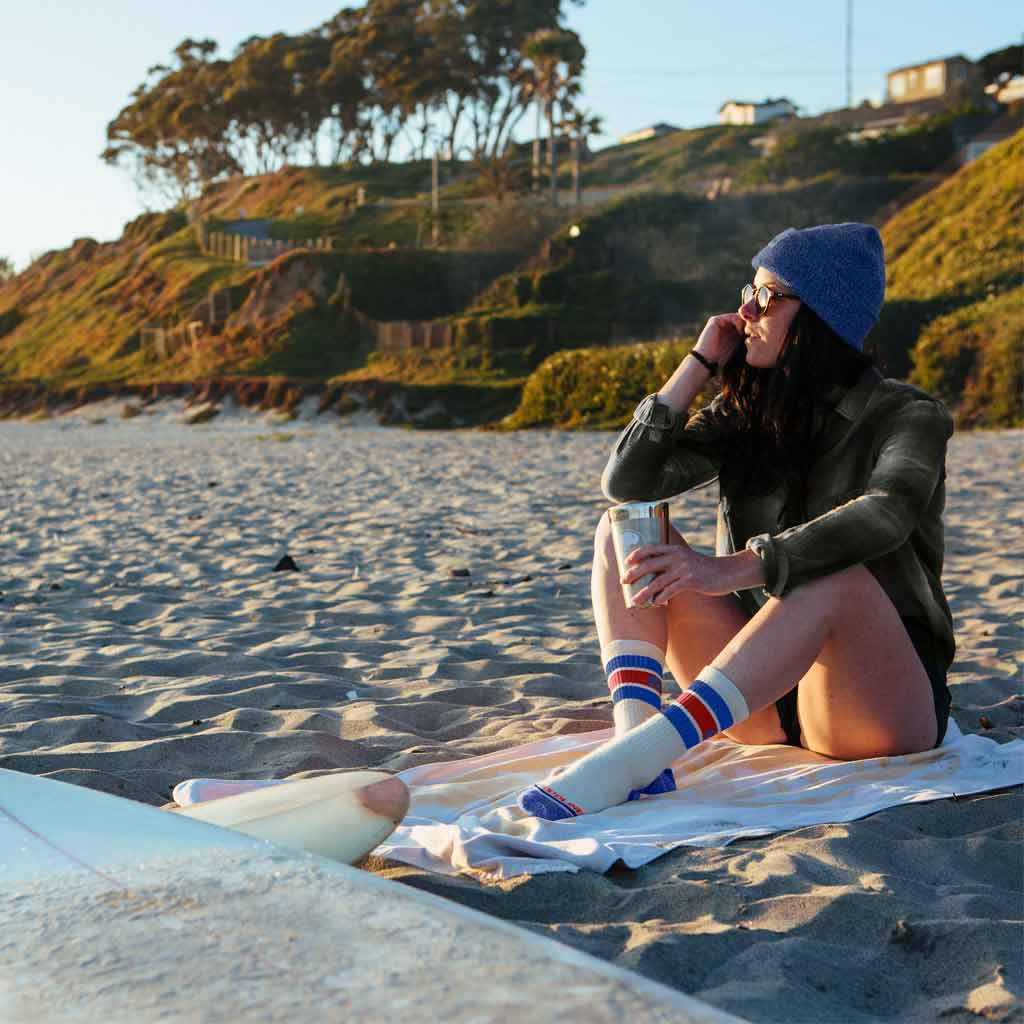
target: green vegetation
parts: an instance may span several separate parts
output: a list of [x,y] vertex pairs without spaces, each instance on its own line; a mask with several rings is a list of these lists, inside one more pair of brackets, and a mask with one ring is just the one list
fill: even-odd
[[1021,395],[1020,340],[1022,336],[1021,254],[1024,250],[1024,131],[1020,131],[893,217],[882,230],[888,259],[887,304],[876,332],[879,345],[913,383],[934,391],[950,404],[964,423],[975,426],[1007,426],[1024,422]]
[[[888,297],[881,322],[869,340],[878,346],[884,370],[895,376],[904,376],[948,403],[962,426],[1010,426],[1024,424],[1020,346],[1024,331],[1024,289],[1021,285],[1020,260],[1024,244],[1024,132],[1018,133],[895,215],[883,228],[889,270]],[[685,223],[690,238],[674,248],[702,256],[700,299],[690,308],[706,313],[730,307],[726,290],[743,270],[743,259],[790,217],[794,227],[827,220],[870,219],[869,203],[884,204],[883,190],[872,194],[865,184],[827,178],[811,186],[734,198],[752,217],[745,225],[722,199],[710,206],[678,196],[633,201],[606,211],[605,217],[649,253],[662,238],[644,231],[655,223],[666,233]],[[689,341],[592,348],[554,354],[535,371],[525,385],[520,406],[504,423],[511,427],[551,425],[601,427],[621,425],[641,397],[662,385],[694,339],[703,316],[695,318]],[[603,236],[596,217],[584,237]],[[510,287],[502,281],[492,289],[507,295]],[[713,231],[705,219],[714,210]],[[671,291],[660,278],[658,292]],[[690,203],[687,217],[677,204]]]
[[715,178],[728,177],[736,179],[752,164],[760,158],[759,150],[752,145],[752,140],[764,134],[763,128],[716,125],[696,129],[680,131],[645,141],[608,147],[597,152],[586,165],[583,179],[585,187],[592,188],[628,185],[638,183],[666,190],[680,190],[688,187],[703,191]]
[[215,41],[184,39],[174,50],[171,64],[155,66],[108,126],[105,162],[126,165],[141,183],[184,202],[196,198],[214,182],[236,175],[281,169],[301,156],[317,164],[324,135],[331,137],[330,163],[389,163],[398,139],[412,141],[413,155],[421,160],[442,141],[449,153],[467,150],[476,163],[501,163],[515,128],[533,102],[542,102],[550,124],[573,121],[577,136],[595,128],[594,120],[574,108],[587,51],[575,33],[561,26],[563,0],[533,0],[529,3],[485,3],[462,0],[370,0],[363,7],[343,9],[324,23],[298,35],[249,36],[230,59],[219,59]]
[[541,426],[584,427],[595,429],[622,427],[640,399],[661,387],[694,343],[695,338],[688,341],[673,341],[582,349],[557,353],[548,358],[531,376],[525,385],[519,407],[501,425],[511,429]]
[[[422,248],[429,225],[426,162],[358,168],[294,168],[211,186],[193,208],[211,230],[223,230],[238,220],[266,220],[276,237],[332,236],[334,250],[294,250],[259,268],[202,253],[182,211],[141,216],[112,244],[80,239],[65,251],[46,253],[20,274],[0,280],[0,381],[44,381],[55,390],[111,381],[132,385],[277,376],[294,388],[383,383],[422,390],[426,404],[453,387],[469,410],[507,414],[533,370],[514,424],[619,424],[642,394],[658,386],[688,342],[651,350],[611,344],[661,336],[693,339],[707,315],[735,307],[739,287],[751,278],[750,255],[783,228],[844,220],[882,221],[889,263],[889,298],[875,333],[886,373],[911,379],[946,398],[965,424],[1017,423],[1014,332],[1019,330],[1021,226],[1022,135],[999,147],[908,206],[906,196],[930,180],[919,175],[851,176],[829,173],[808,181],[737,188],[710,200],[698,186],[702,178],[756,160],[747,130],[714,127],[609,150],[591,166],[596,175],[651,182],[680,176],[674,189],[620,190],[600,206],[552,207],[537,199],[495,203],[466,198],[467,177],[445,181],[445,248]],[[442,347],[376,350],[377,323],[431,320],[431,338],[451,338]],[[225,311],[194,347],[180,342],[161,354],[147,331],[209,320],[213,308]],[[357,207],[354,196],[362,186],[369,202]],[[387,337],[420,337],[403,327]]]
[[745,168],[744,179],[747,183],[784,182],[795,179],[805,179],[828,173],[856,175],[917,174],[933,171],[954,155],[956,147],[955,124],[962,117],[971,115],[971,108],[963,110],[950,109],[921,120],[907,128],[877,137],[850,139],[850,126],[816,120],[806,125],[797,120],[778,132],[773,148],[764,157]]
[[572,237],[563,227],[542,248],[542,256],[496,279],[465,314],[493,326],[514,345],[525,346],[532,331],[534,358],[557,350],[610,342],[615,338],[642,338],[701,323],[711,314],[736,307],[739,290],[752,276],[749,257],[780,230],[833,220],[870,220],[874,212],[894,199],[907,186],[905,181],[890,179],[849,180],[829,177],[804,185],[725,195],[713,201],[682,192],[644,192],[609,204],[577,219],[578,237]]
[[910,380],[956,409],[958,424],[962,427],[1000,427],[1015,426],[1023,424],[1024,367],[1020,358],[1024,336],[1024,290],[1022,286],[968,305],[936,318],[926,325],[913,349],[914,367]]

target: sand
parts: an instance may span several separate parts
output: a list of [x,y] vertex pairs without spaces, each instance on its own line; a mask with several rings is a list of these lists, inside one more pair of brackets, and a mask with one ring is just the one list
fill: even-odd
[[[288,425],[239,412],[191,428],[178,423],[181,407],[171,402],[123,423],[116,403],[38,423],[0,422],[0,764],[161,805],[179,780],[199,776],[262,778],[340,768],[401,768],[484,753],[553,734],[602,728],[611,722],[588,603],[592,527],[606,504],[597,484],[613,435],[606,433],[414,433],[304,416]],[[718,849],[677,851],[640,870],[541,876],[489,886],[377,861],[370,869],[536,930],[754,1021],[959,1021],[1024,1019],[1022,804],[1020,789],[894,809],[851,824],[808,828]],[[956,435],[949,457],[946,587],[955,616],[959,650],[951,679],[957,723],[1002,742],[1024,735],[1020,689],[1021,454],[1024,431]],[[710,489],[673,504],[673,518],[697,547],[712,547],[715,494]],[[273,570],[287,554],[299,571]]]

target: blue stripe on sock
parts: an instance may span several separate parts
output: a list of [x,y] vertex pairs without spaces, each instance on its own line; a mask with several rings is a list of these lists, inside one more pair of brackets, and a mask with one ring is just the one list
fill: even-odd
[[689,689],[697,695],[709,708],[719,724],[719,731],[724,731],[734,724],[733,716],[727,704],[717,692],[709,684],[698,678]]
[[622,684],[612,691],[613,704],[626,699],[642,701],[660,710],[661,706],[661,698],[658,693],[646,687],[633,684]]
[[650,671],[660,679],[663,674],[663,667],[657,660],[642,655],[630,654],[614,656],[605,665],[605,672],[609,675],[615,670],[623,668],[636,668]]
[[663,712],[677,731],[685,747],[689,749],[700,743],[702,738],[693,721],[683,708],[673,701]]
[[631,790],[627,798],[627,802],[637,800],[644,795],[658,795],[676,790],[677,786],[671,768],[666,768],[650,783],[641,789]]
[[518,806],[528,814],[547,820],[556,821],[577,816],[575,812],[562,801],[558,800],[554,795],[535,785],[521,793],[517,799]]

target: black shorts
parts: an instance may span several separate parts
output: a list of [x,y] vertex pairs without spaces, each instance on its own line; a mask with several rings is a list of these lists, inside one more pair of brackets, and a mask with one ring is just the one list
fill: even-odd
[[[924,667],[932,686],[938,729],[935,747],[939,746],[944,738],[948,724],[951,697],[947,684],[947,671],[933,635],[927,626],[915,619],[903,617],[902,621],[915,650]],[[789,745],[800,746],[800,727],[797,711],[798,686],[794,688],[776,702],[779,719]]]

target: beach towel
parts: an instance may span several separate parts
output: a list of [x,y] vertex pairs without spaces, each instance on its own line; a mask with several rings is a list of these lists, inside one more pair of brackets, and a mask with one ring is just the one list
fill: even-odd
[[[467,873],[489,882],[518,875],[587,869],[603,873],[618,861],[635,869],[676,848],[722,846],[740,838],[761,836],[808,826],[849,822],[889,807],[984,792],[1024,782],[1024,739],[1002,744],[978,735],[963,735],[951,719],[944,743],[937,749],[913,755],[840,762],[795,747],[783,745],[745,746],[721,737],[707,741],[673,763],[678,789],[565,821],[550,822],[525,815],[515,804],[516,794],[557,766],[576,760],[613,735],[612,730],[554,737],[482,756],[409,768],[399,774],[412,793],[407,818],[374,854],[443,874]],[[181,783],[174,790],[175,801],[184,805],[271,783],[200,779]]]

